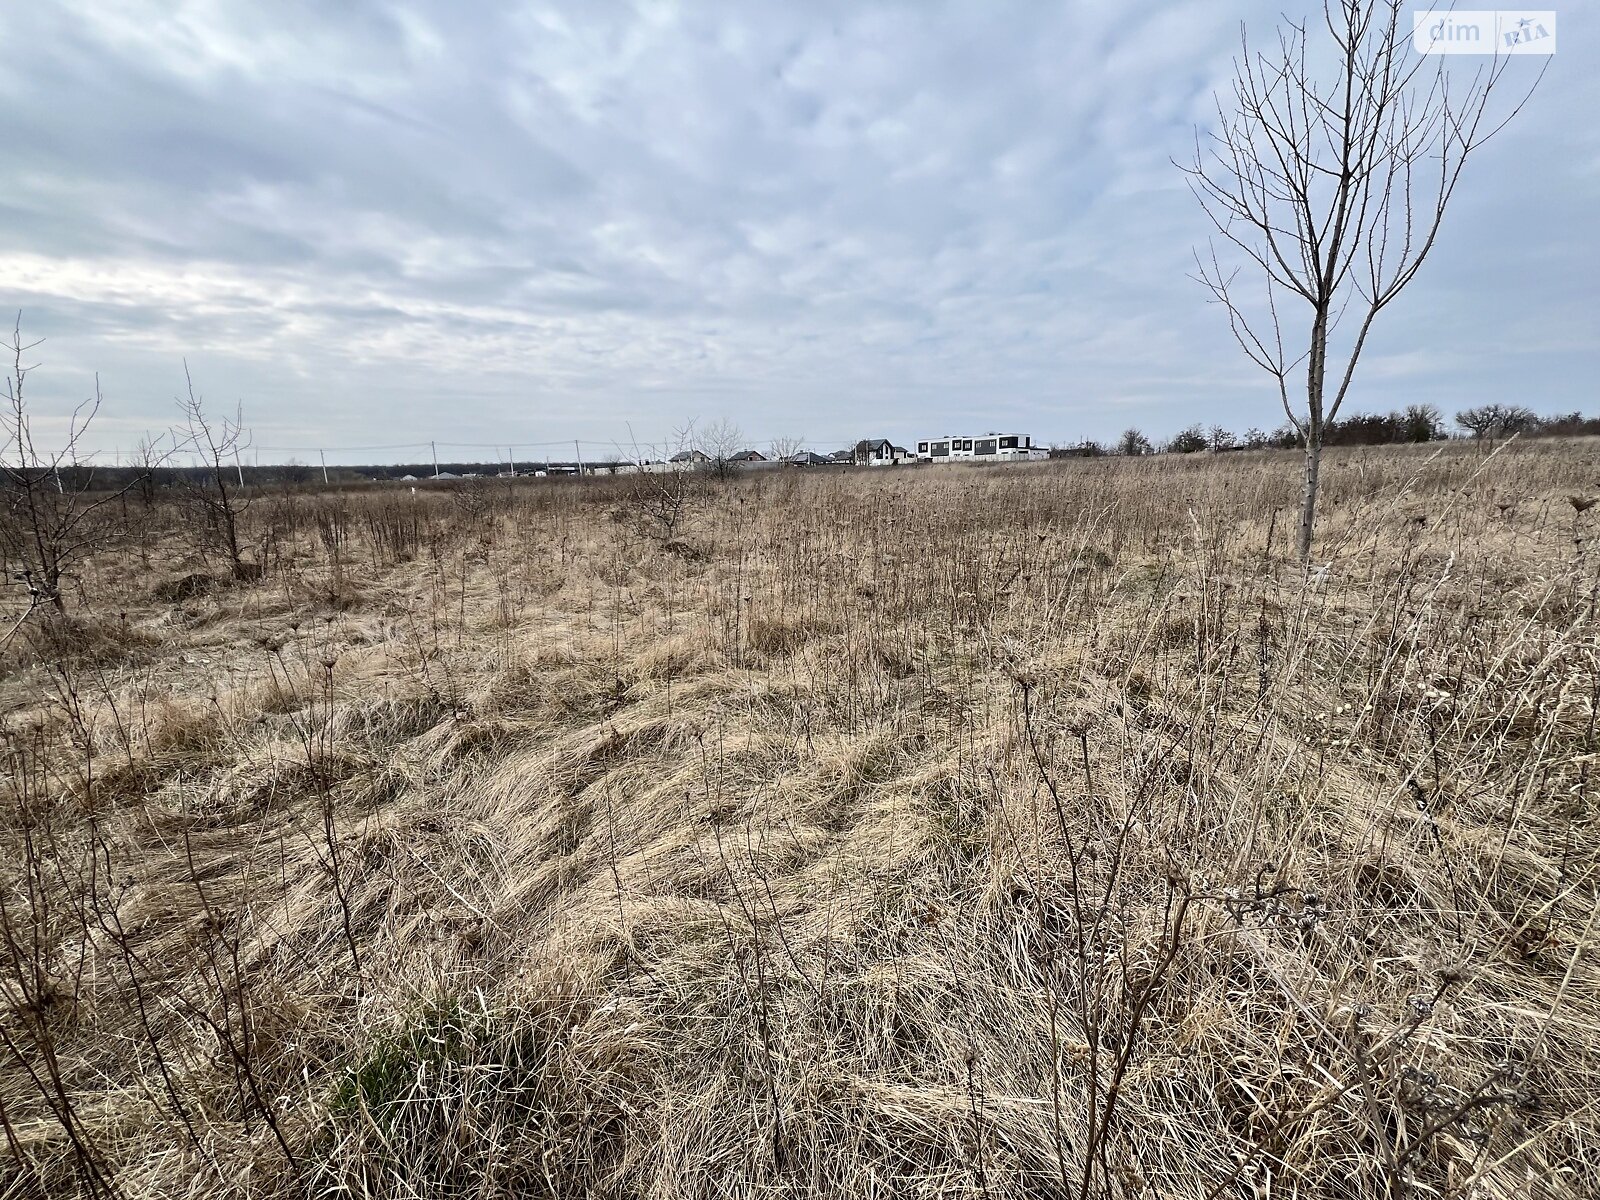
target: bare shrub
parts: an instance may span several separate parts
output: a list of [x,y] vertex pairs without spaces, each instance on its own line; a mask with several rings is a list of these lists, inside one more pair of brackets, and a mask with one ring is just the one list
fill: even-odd
[[20,314],[8,343],[0,343],[9,353],[12,366],[5,383],[5,407],[0,417],[0,487],[4,494],[4,511],[0,515],[0,554],[29,597],[24,611],[0,639],[2,646],[36,608],[47,605],[63,616],[67,610],[63,588],[74,566],[107,544],[119,531],[115,502],[135,484],[114,488],[98,487],[91,458],[81,446],[101,406],[99,393],[73,409],[60,447],[42,450],[36,441],[25,393],[26,380],[33,368],[25,365],[26,355],[41,342],[23,343]]
[[[242,408],[231,418],[208,415],[185,366],[186,395],[179,403],[182,423],[173,435],[178,452],[195,453],[203,462],[198,477],[184,472],[178,476],[183,493],[196,515],[191,527],[198,531],[203,550],[219,550],[225,557],[232,580],[244,581],[260,577],[260,565],[246,559],[240,529],[250,502],[244,497],[239,456],[249,443],[242,421]],[[228,480],[231,469],[242,482],[236,485]]]

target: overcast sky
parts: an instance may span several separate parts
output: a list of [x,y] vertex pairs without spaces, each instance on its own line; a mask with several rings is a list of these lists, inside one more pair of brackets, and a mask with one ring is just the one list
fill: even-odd
[[[1188,271],[1208,229],[1171,158],[1187,158],[1229,73],[1242,19],[1263,36],[1296,0],[1104,3],[616,2],[90,0],[0,4],[0,308],[22,310],[27,335],[48,338],[29,386],[46,413],[88,393],[98,371],[106,402],[97,444],[114,449],[170,422],[186,356],[199,393],[219,408],[242,402],[263,462],[332,446],[330,461],[403,460],[402,443],[506,444],[656,442],[682,420],[732,418],[754,442],[791,434],[825,450],[858,438],[1011,428],[1049,441],[1111,436],[1133,423],[1160,437],[1197,419],[1266,428],[1282,422],[1269,379],[1245,362]],[[1545,411],[1600,408],[1596,269],[1600,235],[1600,43],[1586,9],[1561,11],[1560,52],[1521,118],[1471,164],[1433,260],[1381,327],[1350,404],[1358,408],[1512,400]]]

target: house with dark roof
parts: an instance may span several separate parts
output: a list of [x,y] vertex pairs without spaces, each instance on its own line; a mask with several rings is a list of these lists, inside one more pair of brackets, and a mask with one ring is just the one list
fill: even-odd
[[913,456],[905,448],[896,446],[887,439],[864,439],[856,444],[852,453],[852,462],[858,466],[891,466],[911,460]]
[[785,458],[783,462],[787,465],[807,467],[835,465],[836,460],[832,457],[821,455],[809,450],[802,450]]

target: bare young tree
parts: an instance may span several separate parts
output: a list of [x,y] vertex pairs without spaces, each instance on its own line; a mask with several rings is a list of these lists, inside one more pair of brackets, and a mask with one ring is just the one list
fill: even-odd
[[776,461],[786,461],[806,449],[805,438],[796,436],[782,436],[771,439],[769,445],[770,457]]
[[717,478],[724,479],[730,476],[736,468],[734,458],[744,448],[743,435],[737,424],[725,417],[701,429],[699,436],[699,448],[707,457],[709,468]]
[[[1302,563],[1310,558],[1324,430],[1340,411],[1375,320],[1413,280],[1431,251],[1466,160],[1519,111],[1533,87],[1499,120],[1490,120],[1490,105],[1509,63],[1497,56],[1462,80],[1446,69],[1444,56],[1409,56],[1403,0],[1325,0],[1323,15],[1329,45],[1314,44],[1306,23],[1280,26],[1275,49],[1259,53],[1243,40],[1231,97],[1217,96],[1218,127],[1183,170],[1216,233],[1205,254],[1196,251],[1197,278],[1227,313],[1231,331],[1246,355],[1275,379],[1283,406],[1304,447],[1305,459],[1297,544]],[[1311,309],[1304,339],[1286,335],[1287,305],[1297,298]],[[1304,366],[1304,394],[1289,376]],[[1323,57],[1332,61],[1326,73],[1315,64]]]
[[157,476],[166,463],[170,453],[164,437],[152,437],[148,433],[139,439],[132,454],[131,463],[136,470],[132,485],[142,504],[147,510],[154,507],[157,496],[158,481]]
[[240,581],[252,578],[259,569],[243,557],[239,523],[249,504],[229,477],[237,480],[242,474],[239,457],[250,441],[242,423],[242,408],[236,408],[233,419],[208,416],[201,398],[197,396],[185,362],[186,396],[179,400],[181,423],[173,432],[176,448],[196,454],[202,461],[198,476],[179,475],[185,494],[199,511],[206,537],[226,554],[233,579]]
[[695,494],[696,481],[691,469],[678,470],[673,455],[694,449],[696,441],[694,422],[689,420],[674,430],[667,443],[659,449],[660,461],[641,450],[636,440],[632,441],[632,459],[635,465],[629,488],[630,503],[642,533],[666,546],[678,546],[681,528]]
[[42,343],[22,341],[20,313],[9,342],[0,342],[9,355],[12,367],[5,380],[4,409],[0,414],[0,477],[4,507],[0,517],[0,550],[29,594],[26,609],[0,639],[2,646],[39,607],[47,605],[65,614],[63,583],[71,566],[115,534],[112,505],[139,479],[117,488],[98,489],[91,456],[83,451],[83,441],[101,406],[98,377],[94,396],[78,405],[69,417],[58,448],[42,451],[36,442],[25,395],[26,379],[34,368],[24,364],[28,353]]

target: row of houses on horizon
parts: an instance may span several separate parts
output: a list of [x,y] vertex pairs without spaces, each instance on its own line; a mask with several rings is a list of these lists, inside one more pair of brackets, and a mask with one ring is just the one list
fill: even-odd
[[736,465],[774,464],[796,466],[867,466],[890,465],[911,461],[914,456],[903,447],[896,446],[887,439],[864,439],[853,447],[825,453],[804,449],[782,456],[770,456],[754,449],[740,451],[721,460],[699,449],[683,450],[672,456],[667,462],[677,464],[703,465],[723,461]]
[[[864,438],[851,447],[825,454],[805,448],[786,455],[769,455],[753,448],[720,455],[697,448],[686,448],[664,459],[577,461],[531,464],[527,470],[504,469],[494,474],[498,477],[654,473],[720,468],[749,469],[839,467],[888,467],[923,463],[1036,461],[1050,457],[1050,449],[1035,445],[1031,435],[990,433],[920,440],[912,450],[884,438]],[[483,478],[485,473],[468,471],[458,473],[437,470],[431,476],[404,475],[402,481],[442,480]]]
[[[950,436],[918,441],[914,450],[882,438],[862,439],[852,447],[824,454],[806,448],[782,457],[772,457],[754,449],[740,451],[720,460],[700,449],[686,449],[665,460],[665,464],[702,465],[723,462],[735,465],[845,466],[880,467],[925,462],[958,461],[991,462],[1036,461],[1050,458],[1050,448],[1035,444],[1031,435],[990,432],[982,435]],[[623,465],[645,466],[653,464],[644,463]]]

